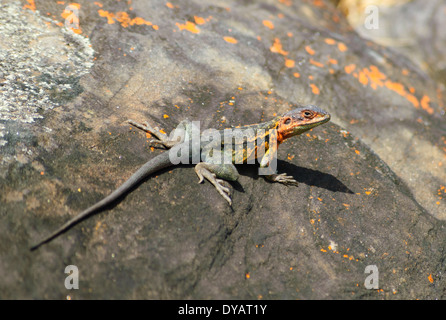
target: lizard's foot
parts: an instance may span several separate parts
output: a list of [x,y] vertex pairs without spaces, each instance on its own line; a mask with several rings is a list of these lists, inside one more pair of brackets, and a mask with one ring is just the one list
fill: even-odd
[[202,183],[204,179],[205,178],[214,185],[214,186],[220,194],[229,204],[230,205],[232,205],[232,201],[230,197],[230,189],[224,186],[224,180],[216,178],[216,174],[213,173],[206,168],[204,163],[200,163],[195,166],[195,170],[199,178],[199,182],[197,183]]
[[168,135],[160,131],[158,127],[151,127],[146,121],[142,124],[130,119],[126,121],[135,127],[151,134],[157,138],[158,139],[153,139],[149,140],[149,144],[152,145],[161,145],[168,149],[169,149],[179,143],[179,141],[177,141],[169,140]]
[[283,173],[279,174],[274,174],[266,176],[264,177],[267,179],[272,182],[278,182],[287,185],[287,186],[290,185],[298,186],[298,182],[291,176],[287,176],[287,174],[286,173]]

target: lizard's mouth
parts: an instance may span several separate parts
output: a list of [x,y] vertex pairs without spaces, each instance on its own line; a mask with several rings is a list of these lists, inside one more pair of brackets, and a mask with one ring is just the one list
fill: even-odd
[[320,114],[315,117],[311,119],[307,119],[305,122],[301,123],[298,125],[291,126],[284,130],[282,134],[285,139],[295,135],[298,135],[324,123],[328,122],[331,118],[330,114],[326,113],[324,114]]

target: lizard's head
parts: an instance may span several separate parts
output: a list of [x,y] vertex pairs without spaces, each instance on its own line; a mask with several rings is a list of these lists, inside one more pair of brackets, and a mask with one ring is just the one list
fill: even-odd
[[280,140],[284,140],[295,135],[298,135],[312,128],[327,122],[330,120],[330,114],[327,112],[313,105],[307,105],[309,106],[300,107],[286,113],[280,117],[279,122],[277,128],[278,133],[281,138]]

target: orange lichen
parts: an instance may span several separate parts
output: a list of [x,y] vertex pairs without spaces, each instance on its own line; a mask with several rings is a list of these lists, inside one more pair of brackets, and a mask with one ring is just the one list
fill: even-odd
[[204,18],[196,16],[194,16],[195,23],[198,25],[201,25],[205,23],[206,22]]
[[323,64],[319,62],[312,59],[311,60],[310,58],[309,63],[318,67],[323,68],[324,66]]
[[293,68],[295,65],[295,61],[290,59],[285,59],[285,66],[288,68]]
[[288,52],[283,50],[282,45],[280,41],[280,39],[276,38],[274,39],[274,43],[270,48],[271,52],[278,53],[284,55],[288,55]]
[[186,30],[192,33],[198,34],[200,31],[196,26],[196,24],[192,22],[188,21],[187,20],[185,24],[176,23],[177,27],[181,30],[179,31]]
[[433,274],[429,274],[428,279],[430,283],[433,283],[434,281],[432,275]]
[[434,112],[433,108],[429,106],[430,98],[428,96],[424,95],[421,100],[421,105],[422,109],[423,109],[430,114],[433,114]]
[[292,5],[292,1],[290,0],[279,0],[279,2],[287,6],[291,6]]
[[319,88],[314,84],[310,84],[310,86],[312,89],[312,93],[318,95],[320,92]]
[[36,7],[35,2],[34,0],[27,0],[28,4],[25,4],[23,7],[23,9],[29,9],[33,11],[36,11]]
[[348,74],[352,73],[355,70],[356,66],[355,64],[351,64],[349,65],[348,65],[344,67],[344,71]]
[[99,16],[108,18],[107,19],[107,23],[110,24],[114,24],[115,22],[114,20],[115,16],[114,14],[104,10],[100,9],[99,11],[98,9]]
[[270,29],[274,29],[274,25],[271,21],[267,20],[263,20],[263,22],[262,22],[264,26]]
[[340,42],[338,44],[338,50],[342,52],[343,52],[347,51],[347,47],[344,43]]
[[308,44],[306,47],[305,45],[305,49],[308,54],[313,55],[315,54],[315,52]]
[[160,28],[156,25],[155,25],[151,22],[144,19],[140,17],[130,18],[129,14],[126,12],[117,12],[116,14],[100,9],[99,11],[98,9],[98,14],[102,17],[108,18],[107,19],[107,23],[110,24],[114,24],[116,21],[120,23],[122,27],[127,28],[125,27],[136,25],[145,25],[152,26],[153,29],[157,30]]
[[226,42],[236,44],[238,42],[237,39],[234,38],[229,36],[226,36],[222,38],[226,41]]
[[325,38],[324,40],[326,44],[332,45],[336,44],[336,40],[335,40],[331,38]]

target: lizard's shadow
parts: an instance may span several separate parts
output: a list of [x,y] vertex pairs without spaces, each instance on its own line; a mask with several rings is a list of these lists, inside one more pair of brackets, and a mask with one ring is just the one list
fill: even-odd
[[[333,175],[316,170],[298,166],[286,161],[278,160],[277,167],[278,173],[287,173],[287,175],[292,176],[298,183],[302,183],[310,186],[314,186],[335,192],[340,192],[354,194],[348,187],[334,176]],[[241,175],[246,175],[254,179],[258,179],[260,177],[258,174],[258,166],[254,165],[242,165],[237,167]],[[242,186],[237,182],[231,182],[234,188],[239,191],[244,191]]]

